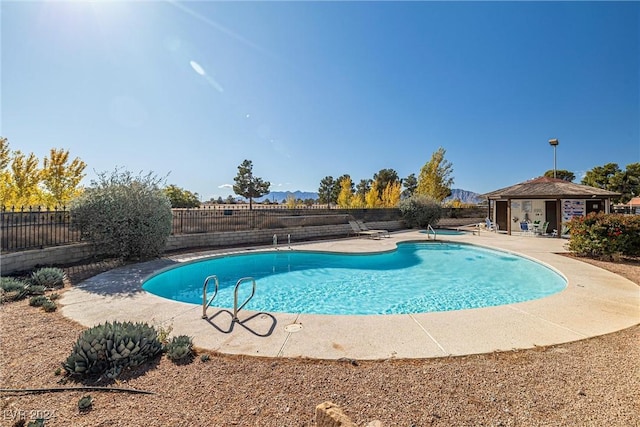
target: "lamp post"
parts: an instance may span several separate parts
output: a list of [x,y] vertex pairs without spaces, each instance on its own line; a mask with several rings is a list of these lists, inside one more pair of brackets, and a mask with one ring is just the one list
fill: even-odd
[[554,179],[557,178],[556,173],[556,148],[559,144],[559,143],[558,139],[551,139],[547,142],[553,147],[554,153],[554,158],[553,175]]

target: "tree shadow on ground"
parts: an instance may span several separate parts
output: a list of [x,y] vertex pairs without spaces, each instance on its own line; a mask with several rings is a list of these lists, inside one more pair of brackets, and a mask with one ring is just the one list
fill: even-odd
[[[163,258],[139,263],[123,265],[109,270],[100,272],[78,283],[71,282],[75,288],[84,290],[95,294],[112,296],[117,295],[131,296],[135,294],[143,292],[141,285],[145,277],[161,269],[177,264],[177,262],[166,258]],[[96,266],[99,270],[101,266]]]

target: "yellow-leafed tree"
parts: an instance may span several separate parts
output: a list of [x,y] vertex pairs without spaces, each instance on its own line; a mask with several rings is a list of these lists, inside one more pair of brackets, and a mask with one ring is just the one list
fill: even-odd
[[418,184],[414,194],[427,196],[441,202],[451,194],[451,186],[453,182],[451,175],[453,171],[452,164],[444,158],[446,151],[444,148],[440,147],[437,151],[433,153],[431,160],[422,167],[418,179]]
[[374,181],[371,186],[365,197],[366,203],[367,208],[372,208],[379,207],[380,203],[380,196],[378,188],[377,183],[378,182]]
[[10,152],[7,138],[3,137],[0,137],[0,205],[6,205],[11,196],[12,182],[12,176],[9,170],[10,158]]
[[350,177],[345,177],[340,180],[340,192],[338,196],[337,202],[338,206],[342,208],[346,208],[350,207],[354,195],[352,187],[352,182]]
[[397,207],[400,201],[401,191],[401,183],[398,181],[392,183],[388,183],[381,195],[382,205],[390,208]]
[[81,191],[79,187],[80,182],[85,177],[84,171],[86,164],[78,158],[73,159],[69,164],[69,151],[61,149],[50,149],[50,157],[45,157],[43,163],[43,168],[41,172],[41,181],[46,191],[45,198],[46,204],[50,206],[63,206],[68,204],[71,200],[79,195]]
[[84,176],[85,163],[77,158],[69,163],[69,152],[61,149],[52,149],[49,156],[44,159],[44,166],[40,170],[39,159],[32,153],[25,155],[21,150],[11,151],[6,137],[0,137],[0,206],[18,209],[24,208],[49,207],[67,204],[80,193],[80,182]]
[[27,156],[19,150],[13,153],[11,165],[12,183],[8,204],[18,207],[39,206],[43,195],[39,186],[41,174],[41,170],[38,167],[38,159],[32,152]]

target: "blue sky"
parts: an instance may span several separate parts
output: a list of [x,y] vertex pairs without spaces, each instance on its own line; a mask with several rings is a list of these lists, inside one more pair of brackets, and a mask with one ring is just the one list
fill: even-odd
[[1,1],[1,135],[8,137],[11,148],[44,157],[52,147],[65,148],[88,164],[85,185],[99,172],[122,168],[168,175],[167,182],[201,194],[201,199],[228,195],[239,165],[245,158],[253,161],[255,174],[272,183],[271,191],[316,191],[323,176],[349,174],[356,183],[387,167],[396,170],[401,177],[418,172],[440,146],[446,149],[446,159],[453,164],[454,187],[484,193],[541,175],[553,167],[553,151],[547,140],[558,138],[557,167],[575,172],[578,182],[585,171],[612,161],[623,167],[640,159],[640,2],[332,2],[84,1]]

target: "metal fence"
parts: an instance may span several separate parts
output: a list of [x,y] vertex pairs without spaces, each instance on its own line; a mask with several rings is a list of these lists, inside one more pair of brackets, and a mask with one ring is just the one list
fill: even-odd
[[[311,226],[345,224],[351,219],[361,219],[365,221],[386,221],[397,220],[401,218],[399,209],[347,209],[301,208],[296,209],[280,208],[255,208],[251,211],[243,205],[237,207],[217,206],[189,209],[173,209],[172,234],[185,234],[230,231],[242,231],[256,229],[274,229],[301,226]],[[27,210],[4,209],[0,210],[0,252],[11,252],[81,242],[80,231],[73,227],[71,215],[67,210],[61,208],[50,210],[31,209]]]
[[64,208],[56,208],[52,210],[42,210],[38,209],[0,210],[0,248],[2,252],[7,252],[41,248],[78,242],[80,241],[80,233],[72,228],[70,213]]

